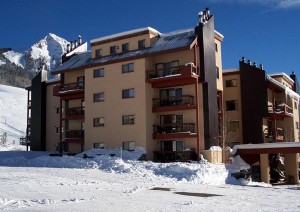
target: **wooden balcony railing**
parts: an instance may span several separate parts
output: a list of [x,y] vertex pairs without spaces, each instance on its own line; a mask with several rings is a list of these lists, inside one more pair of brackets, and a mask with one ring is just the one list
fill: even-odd
[[68,139],[83,139],[84,137],[84,130],[67,130],[65,133],[65,138]]
[[146,74],[147,80],[157,78],[161,78],[174,76],[178,76],[180,75],[185,76],[198,75],[197,69],[196,67],[188,66],[178,66],[174,67],[164,68],[147,71]]
[[293,117],[293,109],[286,104],[282,103],[284,104],[280,104],[276,106],[270,105],[268,107],[268,115],[272,118],[278,119],[280,118],[289,117]]
[[153,125],[153,133],[156,134],[162,134],[179,133],[195,133],[195,124],[193,123],[182,123],[180,124],[171,124],[157,125]]
[[190,105],[194,105],[194,97],[190,95],[183,95],[181,96],[177,96],[161,98],[154,98],[152,102],[153,102],[153,107],[162,107],[166,106],[181,105],[189,104]]
[[72,108],[69,108],[66,113],[67,116],[73,116],[80,115],[84,115],[84,107],[76,107]]
[[276,131],[276,138],[275,135],[275,129],[270,129],[270,131],[267,127],[264,131],[265,137],[269,139],[270,142],[280,141],[284,141],[285,138],[284,133],[284,129],[280,128],[277,128]]
[[74,83],[65,84],[59,85],[55,85],[53,88],[53,95],[56,96],[72,95],[77,94],[83,93],[85,85],[85,83],[83,82],[76,82]]

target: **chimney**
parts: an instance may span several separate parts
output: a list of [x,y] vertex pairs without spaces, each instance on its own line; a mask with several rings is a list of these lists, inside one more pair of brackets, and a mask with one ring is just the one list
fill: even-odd
[[70,51],[71,51],[75,48],[74,47],[73,41],[69,42],[71,43],[71,47]]
[[70,51],[70,44],[67,44],[67,53],[71,52]]
[[79,34],[78,39],[79,47],[82,43],[82,39],[80,35]]
[[256,62],[253,62],[253,66],[256,67],[257,67],[257,66]]
[[263,64],[260,64],[260,69],[263,70]]

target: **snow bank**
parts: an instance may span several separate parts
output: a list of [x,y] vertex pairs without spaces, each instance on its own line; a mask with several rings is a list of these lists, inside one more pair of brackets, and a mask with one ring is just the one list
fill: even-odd
[[239,182],[229,174],[237,167],[229,167],[222,164],[212,164],[205,162],[183,163],[156,163],[149,161],[139,161],[136,159],[146,152],[143,148],[137,148],[136,151],[130,152],[117,149],[109,150],[93,149],[77,155],[75,156],[58,156],[54,157],[48,156],[49,152],[38,152],[12,151],[0,152],[0,166],[21,167],[38,167],[61,168],[90,169],[98,169],[107,173],[130,174],[136,176],[145,178],[148,180],[161,179],[178,183],[190,183],[214,185],[231,184],[245,184],[245,182]]

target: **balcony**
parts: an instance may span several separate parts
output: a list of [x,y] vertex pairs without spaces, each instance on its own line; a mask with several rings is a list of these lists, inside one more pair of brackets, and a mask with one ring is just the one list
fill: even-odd
[[66,114],[64,120],[83,120],[84,118],[84,107],[76,107],[72,108],[69,108],[66,112]]
[[153,139],[167,139],[186,138],[195,138],[197,137],[197,133],[195,131],[195,124],[193,123],[182,123],[180,124],[171,124],[157,125],[153,125]]
[[274,107],[273,105],[269,105],[268,108],[268,117],[272,119],[281,119],[289,117],[293,117],[293,109],[287,105],[285,104],[281,104]]
[[66,130],[65,135],[65,142],[70,143],[84,143],[84,130]]
[[275,129],[270,129],[270,131],[267,127],[264,131],[265,136],[269,142],[283,142],[285,138],[284,133],[284,129],[280,128],[277,128],[276,131],[276,139],[274,135],[275,133]]
[[152,101],[153,106],[152,108],[152,112],[156,112],[154,113],[161,112],[172,111],[183,110],[196,109],[196,107],[194,101],[194,97],[190,95],[184,95],[180,96],[177,96],[161,98],[154,98]]
[[151,70],[146,72],[146,82],[151,83],[152,87],[159,88],[177,86],[190,84],[194,84],[195,83],[197,78],[199,78],[198,68],[193,66],[189,65],[187,66],[180,66],[167,68]]
[[53,88],[53,95],[56,96],[62,97],[64,99],[76,99],[83,98],[84,96],[84,84],[85,86],[84,82],[76,82],[74,83],[65,84],[59,85],[55,85]]

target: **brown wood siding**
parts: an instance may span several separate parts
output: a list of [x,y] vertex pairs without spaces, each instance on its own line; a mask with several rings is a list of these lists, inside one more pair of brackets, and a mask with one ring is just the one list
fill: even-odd
[[266,75],[265,71],[261,69],[241,61],[240,62],[240,69],[241,91],[241,105],[237,107],[242,110],[243,134],[243,144],[252,143],[264,143],[264,136],[262,127],[263,123],[263,119],[267,114],[267,94]]
[[203,82],[203,96],[204,118],[204,131],[205,145],[205,149],[209,149],[211,146],[215,146],[219,145],[218,139],[219,135],[218,130],[218,116],[217,93],[217,86],[216,81],[217,77],[216,72],[215,44],[214,21],[214,17],[212,16],[206,24],[202,26],[200,25],[196,27],[195,31],[198,36],[200,59],[200,75]]

